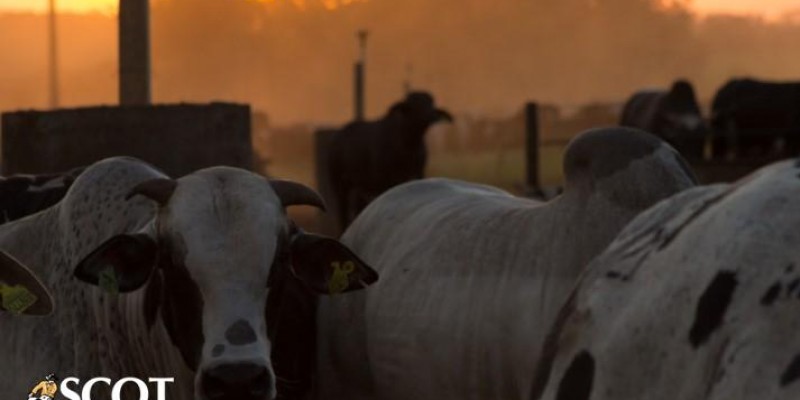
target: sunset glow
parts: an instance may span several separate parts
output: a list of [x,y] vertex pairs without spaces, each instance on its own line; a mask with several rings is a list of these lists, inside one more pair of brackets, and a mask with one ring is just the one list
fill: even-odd
[[[91,12],[112,13],[116,12],[117,5],[119,0],[56,0],[57,7],[59,11],[74,12],[82,13]],[[48,0],[0,0],[0,10],[9,11],[14,11],[43,12],[47,10]]]
[[694,0],[693,7],[699,14],[703,15],[723,13],[732,14],[761,15],[768,18],[776,18],[788,14],[795,14],[800,12],[800,1],[796,0]]
[[[87,12],[98,12],[106,14],[115,14],[119,0],[56,0],[57,9],[62,12],[86,13]],[[48,0],[0,0],[0,11],[37,12],[46,12],[48,3]],[[277,4],[283,2],[290,2],[299,9],[306,9],[312,1],[318,1],[325,9],[332,10],[336,9],[340,7],[368,1],[369,0],[251,0],[271,5]]]
[[[796,0],[695,0],[690,4],[701,16],[716,13],[743,14],[758,14],[770,18],[774,18],[784,14],[800,12],[800,2]],[[117,5],[119,0],[57,0],[57,6],[60,11],[81,13],[90,12],[115,13]],[[47,6],[47,0],[0,0],[0,10],[13,11],[45,12]],[[355,3],[367,1],[368,0],[312,0],[318,1],[327,9],[332,10]],[[264,3],[271,4],[282,2],[291,2],[297,7],[302,9],[306,8],[311,0],[256,0]]]

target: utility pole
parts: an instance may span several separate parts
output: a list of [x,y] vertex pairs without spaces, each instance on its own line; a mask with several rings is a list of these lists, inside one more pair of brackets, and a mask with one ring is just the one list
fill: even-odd
[[360,48],[359,53],[359,58],[355,64],[354,71],[354,82],[355,120],[360,121],[364,120],[365,110],[365,83],[366,47],[368,35],[368,31],[364,30],[360,30],[357,34]]
[[539,131],[538,104],[534,102],[529,102],[525,104],[526,138],[526,191],[534,191],[540,189],[539,172],[539,153],[540,149],[539,142]]
[[150,79],[150,51],[149,28],[149,7],[148,0],[119,0],[119,99],[121,105],[149,105],[151,100]]
[[49,40],[48,47],[48,61],[49,105],[51,109],[56,109],[59,105],[59,92],[58,69],[57,37],[56,10],[55,0],[49,0],[48,36]]

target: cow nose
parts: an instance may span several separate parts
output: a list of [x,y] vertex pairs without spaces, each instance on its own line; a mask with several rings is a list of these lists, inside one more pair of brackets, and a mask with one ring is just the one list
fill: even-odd
[[201,389],[205,398],[209,400],[226,400],[230,399],[245,400],[266,400],[271,398],[273,383],[268,370],[265,366],[249,363],[237,363],[235,364],[224,364],[213,367],[204,371],[201,380]]

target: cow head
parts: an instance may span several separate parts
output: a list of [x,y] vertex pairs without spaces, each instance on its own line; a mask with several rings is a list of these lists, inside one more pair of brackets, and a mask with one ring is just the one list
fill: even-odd
[[142,183],[133,189],[130,196],[143,195],[159,205],[157,216],[149,227],[138,233],[115,236],[96,249],[76,267],[75,276],[84,281],[113,291],[128,292],[147,286],[144,307],[148,322],[155,321],[158,309],[173,343],[180,351],[186,364],[196,372],[195,391],[199,399],[269,399],[275,397],[275,380],[270,358],[271,349],[265,318],[271,275],[280,269],[290,269],[292,279],[299,279],[317,293],[330,294],[360,289],[377,280],[377,274],[338,241],[306,233],[294,228],[285,211],[285,207],[302,204],[325,208],[318,193],[302,185],[286,181],[268,181],[257,175],[239,169],[219,167],[202,170],[177,180],[159,179]]
[[708,134],[708,127],[702,116],[693,87],[687,80],[678,80],[674,82],[667,95],[667,103],[663,113],[664,123],[662,129],[664,136],[668,138],[678,138],[693,137],[702,138]]
[[435,123],[442,121],[453,122],[453,117],[449,112],[443,109],[436,108],[433,96],[426,91],[410,92],[403,101],[396,104],[390,109],[390,114],[400,115],[414,127],[424,130]]

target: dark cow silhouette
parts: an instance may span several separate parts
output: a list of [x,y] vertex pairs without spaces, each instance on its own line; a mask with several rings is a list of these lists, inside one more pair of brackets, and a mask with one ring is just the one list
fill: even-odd
[[345,228],[370,201],[388,189],[399,184],[423,177],[427,156],[424,138],[426,132],[431,125],[439,121],[453,121],[450,112],[436,108],[433,97],[428,92],[410,92],[404,100],[393,105],[384,117],[376,121],[358,121],[350,123],[335,133],[330,145],[330,175],[336,210],[341,229]]
[[36,175],[26,174],[21,174],[4,177],[0,177],[0,224],[19,219],[45,209],[55,204],[62,199],[76,178],[85,169],[81,167],[63,173],[43,174]]
[[[712,127],[714,131],[713,152],[715,157],[770,156],[797,155],[800,150],[800,82],[768,82],[751,79],[735,79],[728,82],[718,90],[712,105]],[[775,151],[782,140],[783,154]]]
[[691,159],[702,159],[705,140],[709,133],[708,128],[704,121],[692,86],[687,80],[677,80],[668,91],[660,90],[649,90],[636,92],[625,104],[620,122],[621,126],[634,127],[648,131],[660,137],[672,145],[684,156]]

